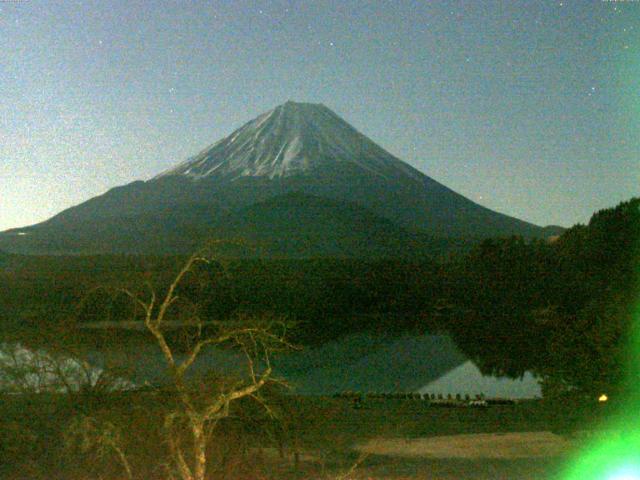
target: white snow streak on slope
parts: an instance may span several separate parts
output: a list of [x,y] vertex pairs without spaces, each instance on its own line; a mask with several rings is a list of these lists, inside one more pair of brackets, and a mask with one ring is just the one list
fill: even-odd
[[195,179],[216,176],[234,179],[245,176],[255,176],[273,178],[309,173],[318,168],[330,164],[350,164],[375,175],[386,177],[391,173],[410,179],[421,181],[424,176],[380,147],[348,124],[328,108],[317,104],[287,102],[249,122],[235,132],[170,170],[163,173],[158,177],[181,175]]

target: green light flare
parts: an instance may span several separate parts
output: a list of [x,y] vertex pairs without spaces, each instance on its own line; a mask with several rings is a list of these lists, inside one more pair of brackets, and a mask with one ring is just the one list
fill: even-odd
[[[622,40],[622,44],[618,46],[618,51],[614,58],[616,58],[615,69],[610,74],[616,93],[615,104],[621,116],[620,132],[611,132],[611,136],[618,140],[612,140],[622,154],[631,155],[630,159],[637,158],[638,150],[638,137],[640,130],[640,86],[640,36],[628,29],[628,24],[623,29],[629,37]],[[629,174],[631,178],[640,179],[640,162],[636,162],[636,167],[631,167]],[[638,3],[634,2],[626,2],[626,6],[631,6],[634,10],[629,14],[637,15],[640,10],[637,9]],[[633,166],[633,161],[628,165]]]
[[609,53],[613,62],[602,65],[610,71],[605,72],[617,88],[619,108],[627,114],[629,120],[634,123],[634,127],[640,124],[640,99],[638,93],[640,86],[640,38],[637,33],[638,8],[633,2],[614,2],[609,5],[609,10],[619,10],[612,18],[616,33],[610,44],[611,49]]
[[640,431],[622,431],[614,429],[609,433],[604,434],[585,449],[584,453],[571,465],[562,478],[566,480],[640,480]]
[[626,467],[614,472],[608,476],[606,480],[636,480],[640,479],[640,469],[636,466],[629,466],[631,467]]
[[587,444],[581,451],[561,477],[564,480],[640,480],[640,239],[635,239],[635,265],[636,269],[635,282],[636,301],[633,310],[631,331],[627,359],[628,370],[626,380],[626,399],[620,403],[617,413],[603,429],[602,433],[595,439]]

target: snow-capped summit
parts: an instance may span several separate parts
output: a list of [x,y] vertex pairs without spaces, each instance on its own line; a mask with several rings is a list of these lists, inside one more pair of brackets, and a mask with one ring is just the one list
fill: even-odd
[[[390,154],[323,105],[290,101],[264,113],[188,160],[147,181],[137,181],[121,186],[64,211],[40,224],[0,234],[0,249],[15,252],[59,253],[134,252],[191,252],[207,239],[241,238],[265,245],[266,251],[282,256],[396,256],[414,252],[426,252],[455,238],[479,238],[510,235],[544,237],[549,234],[544,228],[490,210],[468,199]],[[440,243],[431,243],[432,237],[441,239]]]
[[289,101],[250,121],[232,133],[176,167],[164,172],[156,178],[177,175],[181,175],[196,179],[214,176],[229,179],[244,177],[265,177],[272,178],[306,175],[332,164],[350,164],[373,174],[385,177],[391,172],[418,179],[420,174],[412,168],[389,153],[362,134],[324,105]]

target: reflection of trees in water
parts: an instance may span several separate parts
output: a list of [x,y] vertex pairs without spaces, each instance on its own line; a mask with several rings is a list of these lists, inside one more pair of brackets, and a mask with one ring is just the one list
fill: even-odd
[[0,392],[11,393],[71,393],[89,390],[94,391],[111,391],[128,389],[134,386],[131,382],[105,369],[94,366],[80,356],[40,350],[32,350],[19,343],[2,343],[0,347]]

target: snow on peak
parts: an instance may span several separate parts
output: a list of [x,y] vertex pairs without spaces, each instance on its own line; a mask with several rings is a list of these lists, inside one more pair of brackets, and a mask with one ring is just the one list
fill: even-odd
[[387,176],[392,170],[417,179],[421,174],[380,147],[357,130],[324,105],[289,101],[250,121],[227,137],[219,141],[175,167],[162,173],[159,177],[180,175],[196,179],[215,176],[232,180],[245,176],[276,178],[310,174],[315,171],[335,163],[349,163],[376,175]]

